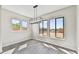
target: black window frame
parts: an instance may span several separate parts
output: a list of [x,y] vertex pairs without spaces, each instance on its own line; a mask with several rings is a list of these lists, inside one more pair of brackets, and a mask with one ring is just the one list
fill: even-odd
[[59,18],[55,18],[55,28],[56,26],[55,31],[55,36],[56,38],[60,38],[61,37],[57,37],[56,29],[57,27],[57,19],[62,18],[63,18],[63,38],[60,39],[63,39],[64,37],[64,17],[57,17]]
[[[43,24],[41,20],[39,23],[39,34],[42,34],[43,37]],[[42,23],[42,27],[40,31],[40,28],[40,23]]]
[[[48,20],[42,20],[42,27],[43,25],[42,32],[43,36],[48,36],[48,24]],[[47,34],[46,32],[47,35],[44,35],[44,31],[45,33],[44,28],[44,21],[47,21]]]
[[[55,38],[65,39],[64,38],[64,17],[59,17],[55,18],[51,18],[54,19],[55,19]],[[56,29],[57,27],[57,19],[59,19],[59,18],[63,18],[63,38],[59,37],[57,37]],[[41,24],[39,23],[42,22],[42,36],[44,36],[43,31],[44,33],[43,25],[44,27],[43,22],[46,21],[47,21],[47,35],[45,35],[50,37],[50,21],[51,19],[48,20],[43,20],[41,21],[38,23]],[[39,24],[39,35],[40,33],[40,26]],[[53,38],[53,37],[52,36],[52,38]]]

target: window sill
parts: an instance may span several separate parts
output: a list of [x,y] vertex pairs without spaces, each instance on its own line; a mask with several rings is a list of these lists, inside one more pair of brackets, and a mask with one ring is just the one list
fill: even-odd
[[44,38],[49,39],[60,40],[64,40],[64,37],[63,39],[61,38],[54,38],[46,36],[39,36],[39,38]]

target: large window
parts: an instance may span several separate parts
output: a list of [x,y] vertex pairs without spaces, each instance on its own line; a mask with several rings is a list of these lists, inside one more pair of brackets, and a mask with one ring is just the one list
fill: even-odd
[[47,22],[48,21],[44,20],[40,22],[39,25],[39,32],[40,36],[47,36],[48,34],[47,30],[48,32],[47,27]]
[[64,18],[62,17],[60,18],[56,18],[56,37],[61,38],[65,37],[64,36]]
[[49,29],[50,28],[49,30],[50,34],[50,37],[54,38],[55,36],[55,19],[51,19],[49,23],[50,25]]
[[47,21],[43,21],[43,35],[46,36],[47,36],[48,32],[47,31]]
[[[63,40],[64,36],[64,17],[60,17],[58,18],[50,19],[49,22],[45,20],[40,22],[39,26],[40,24],[39,28],[39,31],[40,35],[47,36],[50,36],[52,38],[62,38]],[[48,29],[49,29],[49,30],[48,31]],[[49,34],[50,35],[48,35],[48,34]]]
[[26,30],[27,28],[27,21],[23,21],[25,20],[21,21],[21,25],[22,29]]
[[42,35],[42,31],[43,25],[42,27],[42,22],[43,21],[39,22],[39,33],[41,37]]
[[20,30],[20,20],[14,19],[11,20],[12,25],[12,29],[15,30]]
[[21,20],[15,19],[11,19],[11,24],[12,30],[20,30],[21,29],[26,30],[27,29],[27,25],[28,25],[26,20]]

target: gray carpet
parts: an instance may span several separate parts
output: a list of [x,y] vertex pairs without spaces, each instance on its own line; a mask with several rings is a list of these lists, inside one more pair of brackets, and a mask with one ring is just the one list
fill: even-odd
[[44,44],[40,42],[35,40],[33,40],[26,42],[27,46],[27,47],[20,50],[17,50],[20,48],[18,47],[14,50],[13,54],[66,54],[66,53],[56,48],[57,49],[54,49],[44,46]]

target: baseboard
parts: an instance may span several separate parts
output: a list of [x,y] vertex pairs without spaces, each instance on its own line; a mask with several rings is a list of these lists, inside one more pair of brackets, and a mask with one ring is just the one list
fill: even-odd
[[[69,51],[73,51],[74,53],[78,54],[78,52],[76,50],[74,50],[67,48],[58,45],[52,44],[51,43],[45,42],[44,41],[36,40],[37,41],[44,43],[54,46],[55,47],[61,48]],[[35,40],[35,39],[34,39]]]
[[22,45],[23,45],[28,41],[32,40],[33,39],[28,39],[30,40],[26,40],[18,43],[13,44],[8,46],[2,47],[2,53],[14,48],[19,46]]

